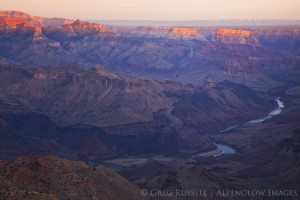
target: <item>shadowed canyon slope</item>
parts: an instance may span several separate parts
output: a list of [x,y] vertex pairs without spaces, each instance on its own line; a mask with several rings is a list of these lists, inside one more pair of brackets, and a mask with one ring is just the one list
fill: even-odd
[[[101,66],[95,66],[90,71],[75,66],[59,67],[27,68],[4,65],[1,68],[1,115],[3,122],[3,129],[7,139],[21,136],[20,140],[26,141],[30,137],[36,137],[31,142],[45,141],[47,144],[42,152],[47,152],[47,145],[55,148],[50,148],[51,152],[61,152],[63,156],[70,158],[94,159],[119,155],[147,154],[204,151],[216,148],[202,134],[222,128],[233,122],[237,123],[251,119],[260,114],[268,113],[275,105],[271,97],[254,91],[247,87],[226,81],[221,83],[209,82],[200,88],[172,81],[157,81],[151,79],[113,73],[108,71]],[[15,155],[22,152],[13,146],[18,144],[18,140],[10,146],[10,141],[2,149],[2,155]],[[83,130],[91,135],[83,134]],[[27,144],[24,142],[20,147]]]
[[[216,132],[207,135],[217,143],[225,144],[235,149],[235,153],[222,155],[217,157],[209,156],[179,157],[181,158],[164,157],[154,158],[145,163],[129,168],[123,169],[119,173],[142,188],[146,188],[150,191],[154,188],[174,190],[179,188],[183,190],[193,188],[208,188],[212,185],[212,193],[217,194],[214,190],[218,189],[233,190],[245,190],[250,191],[259,189],[267,191],[264,195],[253,199],[299,199],[299,191],[300,187],[299,183],[300,171],[299,165],[300,151],[300,134],[299,123],[300,115],[298,111],[300,104],[300,87],[296,86],[285,90],[285,96],[282,100],[286,106],[279,115],[272,118],[256,124],[247,123],[234,129],[221,133]],[[211,199],[223,199],[227,197],[230,199],[251,199],[247,195],[234,198],[229,195],[227,196],[215,196]],[[194,199],[187,197],[178,197],[178,199]],[[273,195],[267,192],[270,191],[274,191]],[[275,191],[282,191],[282,195],[280,193]],[[283,191],[287,191],[284,195]]]

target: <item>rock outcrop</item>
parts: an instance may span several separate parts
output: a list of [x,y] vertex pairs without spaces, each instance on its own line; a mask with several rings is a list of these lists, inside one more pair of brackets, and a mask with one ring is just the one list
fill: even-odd
[[241,30],[237,30],[225,29],[221,28],[217,31],[217,35],[239,35],[252,36],[253,34],[252,32],[248,31]]
[[73,23],[71,24],[66,24],[62,26],[61,30],[63,33],[67,33],[70,36],[74,36],[89,35],[98,33],[103,34],[109,35],[114,34],[113,31],[107,29],[98,24],[94,23],[83,22],[78,19]]
[[77,63],[76,58],[62,48],[60,42],[54,41],[50,39],[44,35],[44,30],[40,27],[36,26],[22,18],[6,18],[0,17],[0,50],[1,54],[6,54],[5,59],[10,60],[15,63],[30,64],[31,62],[35,62],[35,65],[51,65],[55,63],[60,64],[65,63],[63,64]]
[[196,28],[178,28],[174,27],[173,29],[172,27],[172,33],[186,35],[196,35],[198,33]]
[[171,29],[171,33],[169,35],[170,38],[179,39],[195,39],[203,41],[205,41],[205,37],[203,35],[199,34],[196,28],[190,28],[178,27],[174,27]]
[[58,158],[53,156],[35,156],[33,157],[21,157],[16,159],[14,163],[10,163],[5,161],[0,161],[0,198],[7,200],[19,199],[26,200],[65,200],[69,199],[78,200],[100,199],[104,200],[117,199],[132,200],[149,199],[142,196],[138,187],[123,178],[112,170],[104,167],[91,167],[82,162],[76,162]]
[[213,35],[212,41],[224,43],[246,44],[253,45],[260,45],[259,41],[255,38],[252,32],[248,31],[240,30],[236,30],[226,29],[220,28],[214,36]]
[[[160,162],[155,161],[136,167],[130,169],[126,169],[118,172],[132,182],[136,183],[137,185],[150,191],[154,188],[158,190],[165,190],[174,195],[175,197],[174,193],[179,194],[179,191],[188,191],[191,187],[196,191],[209,191],[215,194],[219,190],[223,190],[236,189],[238,188],[229,182],[229,181],[215,175],[209,170],[202,166],[193,167],[189,166],[183,167],[179,165],[175,161],[174,163],[166,161],[167,162]],[[208,200],[212,199],[206,194],[198,192],[198,196],[202,195],[201,198],[190,198],[183,193],[182,197],[177,200],[194,200],[199,199]],[[223,198],[213,197],[214,200],[219,200]]]
[[42,34],[42,32],[41,28],[34,25],[28,22],[24,19],[20,18],[0,18],[0,32],[5,33],[12,33],[14,32],[19,34],[23,34],[38,35]]
[[60,28],[62,25],[67,24],[73,23],[73,20],[66,19],[62,18],[49,18],[34,16],[28,14],[23,12],[17,11],[0,11],[0,17],[9,18],[20,18],[24,19],[34,25],[40,27],[50,26],[54,26]]
[[193,39],[197,40],[204,41],[206,40],[204,36],[198,32],[196,28],[178,27],[156,27],[154,26],[150,27],[137,27],[135,32],[130,33],[136,37],[144,37],[148,38],[149,37],[160,38],[179,39],[188,40]]
[[253,31],[257,39],[260,41],[261,45],[280,51],[284,51],[293,53],[294,54],[299,56],[300,54],[300,30],[298,26],[282,26],[280,27],[275,27],[277,28],[269,27],[259,27],[251,28],[251,31]]

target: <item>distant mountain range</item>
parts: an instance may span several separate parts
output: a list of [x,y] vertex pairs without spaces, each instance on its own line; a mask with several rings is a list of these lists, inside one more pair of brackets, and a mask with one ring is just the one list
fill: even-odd
[[[97,23],[105,25],[126,26],[283,26],[300,25],[300,19],[227,19],[205,20],[197,20],[175,21],[169,21],[147,20],[111,20],[89,19],[83,19],[86,21],[93,23]],[[0,17],[4,17],[23,18],[32,23],[38,26],[61,26],[64,24],[70,24],[76,20],[54,17],[56,18],[50,18],[35,16],[19,11],[10,11],[2,10],[0,13]]]
[[255,20],[251,19],[222,19],[218,20],[206,20],[184,21],[166,21],[144,20],[88,20],[86,21],[98,23],[106,25],[127,26],[281,26],[296,25],[300,25],[300,20],[292,20],[270,19],[266,19],[258,20],[260,19]]

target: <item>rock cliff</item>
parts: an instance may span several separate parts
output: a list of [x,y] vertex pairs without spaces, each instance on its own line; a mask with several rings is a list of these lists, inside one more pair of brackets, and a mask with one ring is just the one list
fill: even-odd
[[148,38],[149,37],[162,38],[177,39],[181,39],[186,40],[193,39],[201,41],[205,41],[206,40],[204,36],[200,33],[198,32],[196,28],[178,27],[141,27],[136,27],[136,31],[134,31],[129,35],[133,35],[136,37],[144,37]]
[[28,14],[23,12],[17,11],[6,11],[2,10],[1,12],[0,10],[0,17],[9,18],[20,18],[24,19],[34,25],[40,27],[50,26],[54,26],[60,28],[62,25],[67,24],[73,23],[73,20],[66,19],[62,18],[49,18],[34,16]]
[[83,22],[78,19],[74,23],[70,24],[66,24],[62,26],[61,31],[68,34],[69,36],[88,35],[97,33],[111,35],[109,34],[113,34],[113,31],[107,29],[102,27],[101,25],[94,23]]
[[0,18],[0,32],[7,33],[12,33],[25,34],[36,35],[34,36],[43,34],[42,33],[42,29],[28,22],[24,19],[20,18]]
[[172,28],[172,33],[175,33],[185,35],[196,35],[198,33],[196,28]]
[[259,41],[255,38],[252,32],[248,31],[240,30],[236,30],[226,29],[220,28],[214,36],[213,35],[212,41],[224,43],[230,43],[243,44],[256,45],[260,45]]

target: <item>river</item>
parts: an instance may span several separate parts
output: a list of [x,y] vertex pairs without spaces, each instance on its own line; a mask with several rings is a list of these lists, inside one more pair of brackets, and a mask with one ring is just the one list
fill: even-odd
[[[241,124],[233,125],[219,131],[218,133],[224,133],[234,129],[240,127],[245,124],[253,124],[262,122],[268,119],[270,119],[276,115],[279,115],[284,107],[284,103],[280,100],[280,97],[276,97],[275,99],[278,105],[278,107],[277,107],[273,110],[265,117],[252,120],[249,121],[243,124]],[[230,154],[235,153],[235,150],[232,148],[228,146],[221,144],[214,143],[218,150],[222,151],[221,152],[214,155],[215,157],[224,154]]]
[[231,147],[220,144],[214,143],[214,144],[217,148],[217,149],[221,151],[221,152],[214,155],[214,157],[221,156],[219,155],[226,154],[230,154],[235,153],[235,150],[232,148]]
[[247,122],[252,124],[262,122],[273,117],[273,116],[277,115],[281,113],[283,108],[284,108],[284,104],[281,100],[280,102],[280,98],[279,97],[275,99],[277,101],[278,107],[276,108],[268,114],[268,116],[261,118],[249,121],[250,122]]
[[[227,132],[236,128],[240,127],[245,124],[253,124],[257,123],[262,122],[267,119],[269,119],[276,115],[280,114],[283,108],[284,108],[284,104],[281,100],[280,102],[280,97],[278,97],[275,99],[278,105],[278,107],[277,107],[273,110],[265,117],[257,119],[251,120],[242,124],[233,125],[221,130],[217,133],[222,133]],[[232,148],[224,144],[214,143],[213,143],[217,148],[219,151],[220,152],[215,154],[213,153],[208,156],[212,156],[217,157],[224,154],[230,154],[235,153],[235,150]],[[128,162],[128,160],[136,160],[141,159],[145,160],[149,159],[165,158],[163,157],[168,158],[167,156],[163,155],[155,155],[157,156],[143,157],[139,158],[135,157],[123,158],[124,162]],[[119,165],[113,164],[103,162],[102,165],[109,166],[107,167],[113,168],[120,167]],[[194,154],[193,156],[197,157],[200,155],[198,154],[195,156]],[[205,152],[208,153],[212,153],[210,152]]]

